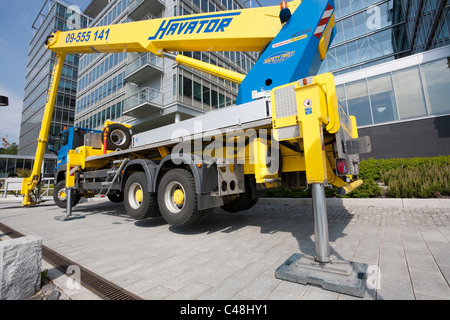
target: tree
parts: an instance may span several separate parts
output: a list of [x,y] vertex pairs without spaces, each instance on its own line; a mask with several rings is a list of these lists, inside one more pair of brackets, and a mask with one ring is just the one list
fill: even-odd
[[17,155],[18,151],[18,145],[16,143],[12,143],[12,144],[5,148],[0,149],[0,154],[15,155]]

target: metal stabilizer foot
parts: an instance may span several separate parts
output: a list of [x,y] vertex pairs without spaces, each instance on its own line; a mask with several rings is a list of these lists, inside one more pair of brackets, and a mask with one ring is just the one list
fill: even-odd
[[67,188],[66,193],[67,191],[67,200],[66,215],[64,216],[59,216],[55,217],[55,220],[62,221],[68,221],[85,218],[86,217],[78,214],[72,215],[72,196],[73,191],[72,188]]
[[314,223],[315,245],[316,256],[314,257],[298,254],[293,255],[275,271],[276,278],[303,284],[312,284],[321,286],[323,289],[346,294],[358,297],[364,297],[365,288],[367,265],[363,264],[346,261],[333,261],[330,257],[329,237],[325,193],[323,184],[312,184],[312,195],[313,201]]
[[276,278],[305,285],[310,284],[317,285],[326,290],[345,294],[362,298],[364,296],[366,284],[367,265],[365,264],[348,261],[339,260],[326,263],[321,263],[314,259],[314,257],[301,254],[293,254],[289,259],[276,269],[275,274]]

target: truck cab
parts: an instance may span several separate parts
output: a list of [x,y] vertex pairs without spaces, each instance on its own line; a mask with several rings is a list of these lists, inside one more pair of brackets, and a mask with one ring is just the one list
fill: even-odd
[[66,168],[67,158],[67,154],[69,150],[74,150],[78,147],[85,145],[85,134],[90,133],[94,133],[101,134],[102,131],[84,128],[76,127],[70,127],[60,133],[59,141],[57,144],[57,160],[55,182],[56,183],[64,179],[64,175]]
[[[59,135],[59,139],[53,150],[57,155],[57,162],[55,170],[55,179],[54,183],[55,185],[53,197],[56,204],[61,207],[66,206],[66,199],[67,195],[66,193],[65,184],[67,165],[67,155],[69,150],[73,150],[81,146],[85,145],[86,142],[91,143],[91,141],[86,141],[91,136],[95,136],[97,137],[102,134],[102,131],[77,127],[70,127],[62,131]],[[81,195],[77,194],[73,197],[72,206],[76,205],[81,200]]]

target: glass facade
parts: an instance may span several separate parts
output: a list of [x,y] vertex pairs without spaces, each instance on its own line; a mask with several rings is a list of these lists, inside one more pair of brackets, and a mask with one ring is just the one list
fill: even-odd
[[[337,91],[340,103],[347,108],[349,114],[356,116],[358,126],[361,127],[390,122],[450,114],[450,70],[450,57],[446,57],[393,71],[385,72],[369,77],[358,78],[355,71],[355,80],[347,82],[350,75],[346,77],[346,83],[341,83],[344,77],[336,77]],[[378,70],[390,70],[395,62],[379,65]],[[448,54],[450,50],[444,50]],[[365,72],[361,71],[361,76]]]
[[[186,67],[180,66],[149,53],[117,53],[113,54],[85,54],[80,59],[80,64],[75,125],[90,128],[100,128],[106,119],[133,124],[135,133],[173,122],[173,113],[180,113],[182,119],[192,117],[216,109],[232,105],[235,101],[238,89],[236,84]],[[93,20],[91,27],[96,26],[157,18],[241,8],[243,4],[236,0],[178,0],[170,3],[157,0],[115,0],[106,5],[102,12]],[[184,55],[241,73],[247,73],[257,60],[257,53],[227,52],[180,52]]]
[[408,22],[411,34],[413,35],[412,53],[420,52],[450,44],[449,32],[450,30],[450,1],[446,0],[425,0],[420,7],[418,1],[412,1],[410,10],[408,14]]
[[450,77],[449,62],[450,54],[449,21],[450,0],[445,0],[335,0],[335,13],[337,34],[318,73],[331,72],[336,76],[337,93],[342,105],[347,108],[349,114],[356,116],[358,126],[362,127],[450,114],[450,91]]
[[[178,77],[174,76],[173,84],[174,88],[173,92],[177,94],[177,100],[182,103],[207,111],[234,105],[238,91],[238,87],[235,83],[207,75],[197,71],[188,68],[180,67],[178,71]],[[184,55],[240,73],[245,74],[252,68],[258,57],[257,53],[249,52],[183,52]],[[241,2],[233,0],[179,0],[175,6],[174,11],[175,15],[185,15],[226,10],[233,10],[245,7]]]
[[[79,27],[87,27],[87,18],[72,11],[69,7],[70,5],[64,2],[58,1],[51,3],[52,5],[39,26],[35,26],[35,33],[30,43],[28,59],[20,133],[19,146],[19,155],[34,155],[36,151],[38,137],[44,113],[45,104],[45,100],[54,63],[55,63],[55,54],[45,48],[43,44],[46,38],[52,31],[57,30],[67,31],[70,27],[67,22],[75,16],[80,23]],[[54,143],[55,136],[65,127],[74,125],[75,106],[77,87],[79,55],[67,55],[65,61],[62,72],[49,134],[49,145]]]
[[[87,128],[101,128],[107,119],[120,122],[126,120],[122,113],[125,96],[125,74],[128,58],[128,53],[124,52],[107,54],[98,53],[81,55],[76,103],[75,126]],[[96,27],[113,24],[125,23],[131,21],[127,16],[127,9],[131,0],[117,0],[110,2],[98,16],[94,18],[89,27]]]
[[450,43],[449,33],[450,27],[450,0],[426,0],[422,1],[412,0],[335,0],[335,13],[337,34],[320,69],[319,73],[332,72],[337,75],[404,57],[412,54],[447,45]]

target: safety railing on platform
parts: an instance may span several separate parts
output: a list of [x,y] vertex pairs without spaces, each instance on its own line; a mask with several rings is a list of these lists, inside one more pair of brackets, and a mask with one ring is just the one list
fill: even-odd
[[[22,184],[22,178],[0,178],[0,201],[6,199],[19,198],[20,196]],[[40,197],[50,197],[53,195],[54,183],[54,178],[43,178],[40,184],[37,189],[40,193]]]

